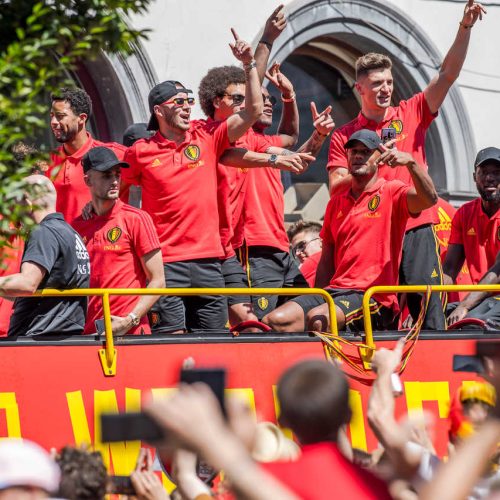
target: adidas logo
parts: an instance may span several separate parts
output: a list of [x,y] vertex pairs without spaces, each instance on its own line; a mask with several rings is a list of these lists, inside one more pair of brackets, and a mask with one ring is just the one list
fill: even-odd
[[156,167],[160,165],[161,165],[161,161],[157,158],[152,162],[151,166],[154,167]]
[[[340,210],[337,215],[336,217],[337,219],[343,217],[344,214],[343,214],[342,210]],[[346,307],[348,307],[347,305]]]
[[475,236],[476,235],[476,231],[475,231],[474,227],[472,227],[467,231],[467,235],[471,236]]
[[431,274],[431,278],[435,278],[438,277],[438,274],[436,270],[437,269],[433,269],[432,273]]
[[340,303],[341,303],[347,308],[349,308],[349,304],[350,305],[349,301],[341,300],[340,299]]

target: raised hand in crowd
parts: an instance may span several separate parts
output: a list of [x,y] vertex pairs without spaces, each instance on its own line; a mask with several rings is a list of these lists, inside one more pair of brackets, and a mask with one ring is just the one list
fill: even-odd
[[294,87],[290,80],[281,72],[280,68],[280,64],[276,60],[265,75],[272,84],[279,90],[282,95],[283,99],[291,99],[294,95]]
[[483,14],[486,14],[487,12],[483,6],[479,3],[473,1],[475,0],[468,0],[464,8],[464,12],[463,17],[461,23],[463,27],[471,28],[476,23],[478,19],[481,20],[483,19]]
[[229,45],[235,58],[237,59],[245,65],[249,64],[253,61],[254,57],[253,50],[250,44],[245,41],[240,39],[234,28],[231,28],[231,31],[234,38],[234,43],[229,43]]
[[275,168],[282,170],[289,171],[296,174],[300,174],[306,171],[310,163],[316,159],[310,152],[290,152],[287,154],[278,154],[275,164]]
[[265,25],[261,39],[261,42],[272,44],[276,40],[286,27],[287,21],[285,17],[284,10],[284,5],[280,4],[273,12],[267,20]]
[[131,474],[130,478],[136,494],[131,498],[135,498],[138,500],[168,500],[170,497],[165,490],[159,478],[153,471],[153,462],[150,450],[149,449],[141,448],[135,469]]
[[393,168],[400,166],[406,166],[411,164],[415,162],[414,157],[409,153],[398,150],[394,145],[396,141],[392,140],[384,144],[379,146],[382,153],[376,162],[380,165],[387,165]]
[[181,385],[179,389],[172,397],[152,403],[146,411],[165,429],[169,447],[188,449],[200,455],[212,466],[225,471],[235,493],[249,499],[263,500],[270,499],[288,500],[297,498],[282,485],[256,465],[242,441],[238,438],[226,423],[216,397],[205,384],[197,383],[190,385]]

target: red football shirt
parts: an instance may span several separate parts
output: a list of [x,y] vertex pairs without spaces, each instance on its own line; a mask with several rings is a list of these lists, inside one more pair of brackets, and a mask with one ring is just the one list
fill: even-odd
[[[410,187],[399,181],[387,181],[383,179],[377,179],[373,186],[362,194],[357,200],[353,198],[349,189],[331,198],[327,206],[322,230],[320,234],[324,242],[334,246],[334,274],[328,287],[364,291],[374,285],[397,285],[398,281],[403,239],[407,222],[410,216],[407,203],[407,194]],[[398,312],[398,306],[396,294],[385,295],[375,296],[379,303]]]
[[[130,206],[118,200],[112,209],[106,214],[100,216],[96,215],[89,220],[85,220],[80,216],[73,221],[72,226],[81,236],[87,247],[90,259],[91,267],[90,288],[146,288],[146,276],[143,269],[141,259],[145,255],[161,247],[151,217],[143,211]],[[139,298],[135,296],[111,296],[110,299],[111,315],[125,316],[132,311]],[[87,320],[84,330],[84,334],[95,333],[95,319],[103,319],[102,297],[89,297]],[[129,334],[151,333],[146,314],[138,326],[130,330]]]
[[316,275],[317,268],[321,257],[322,252],[320,251],[312,255],[306,258],[306,259],[299,267],[299,269],[306,280],[310,287],[314,287]]
[[[352,134],[361,129],[369,129],[377,132],[380,137],[382,128],[392,127],[396,129],[397,135],[396,145],[399,150],[411,153],[419,165],[426,170],[428,169],[425,152],[425,138],[427,129],[437,115],[431,113],[423,92],[419,92],[409,99],[401,101],[398,107],[388,107],[384,121],[378,123],[368,119],[360,112],[356,118],[333,132],[330,145],[327,169],[342,167],[347,169],[347,156],[344,146]],[[408,185],[414,185],[407,168],[392,168],[386,165],[380,165],[378,173],[379,177],[389,180],[397,179]],[[422,212],[419,217],[409,219],[407,230],[429,223],[437,223],[435,211],[428,209]]]
[[[241,247],[243,235],[247,246],[266,246],[273,247],[285,252],[289,252],[289,244],[284,223],[284,196],[280,170],[269,167],[264,168],[254,168],[250,173],[243,208],[243,231],[236,229],[234,247]],[[271,146],[282,147],[282,138],[278,135],[270,136],[256,132],[257,139],[262,141],[259,151],[264,151]]]
[[[240,247],[233,247],[235,230],[242,216],[246,189],[251,169],[245,168],[237,168],[218,163],[217,170],[217,176],[218,188],[217,192],[220,224],[220,228],[221,240],[224,251],[224,258],[227,259],[235,254],[234,249]],[[235,147],[258,152],[265,152],[270,146],[269,142],[262,136],[257,134],[251,128],[236,142]],[[237,240],[243,239],[241,228],[238,232]]]
[[491,218],[483,211],[481,198],[478,198],[461,206],[456,213],[452,221],[450,244],[458,244],[463,246],[472,282],[477,284],[490,267],[494,264],[497,254],[500,250],[500,209]]
[[139,140],[127,150],[125,157],[131,168],[123,170],[122,177],[125,182],[140,185],[142,189],[142,208],[150,214],[156,227],[161,245],[164,263],[205,258],[222,258],[224,254],[221,243],[219,228],[219,215],[217,197],[217,164],[220,156],[230,145],[227,133],[227,122],[217,122],[193,121],[183,143],[178,144],[165,138],[158,131],[152,138]]
[[[10,241],[12,248],[5,246],[2,249],[2,261],[0,265],[0,276],[4,276],[20,272],[21,265],[24,246],[24,242],[19,236]],[[0,337],[7,336],[11,316],[14,302],[0,297]]]
[[352,463],[343,456],[334,443],[324,442],[302,447],[302,454],[296,461],[288,462],[279,462],[263,464],[263,468],[279,480],[300,498],[304,500],[324,500],[341,499],[364,500],[388,500],[392,498],[385,483],[370,472]]
[[82,209],[91,199],[88,188],[85,184],[83,179],[84,175],[81,161],[84,155],[91,149],[98,146],[104,146],[113,150],[119,160],[123,160],[125,152],[127,148],[120,144],[112,142],[106,143],[96,140],[87,131],[87,141],[81,148],[72,155],[66,155],[63,146],[58,147],[56,151],[51,154],[51,165],[47,173],[53,182],[57,192],[57,199],[56,210],[62,213],[66,221],[70,223],[77,217],[81,215]]

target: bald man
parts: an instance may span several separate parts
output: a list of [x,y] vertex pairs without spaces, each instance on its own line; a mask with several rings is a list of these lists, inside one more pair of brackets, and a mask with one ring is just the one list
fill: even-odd
[[89,284],[90,270],[89,258],[85,245],[79,236],[56,210],[56,192],[53,184],[47,177],[40,175],[32,175],[25,179],[27,185],[23,200],[30,210],[30,214],[36,225],[27,239],[19,273],[4,276],[0,278],[0,297],[18,297],[15,301],[14,308],[9,327],[8,336],[32,336],[44,334],[81,334],[84,327],[87,303],[86,297],[54,297],[40,298],[22,297],[41,289],[48,288],[64,289],[87,288]]

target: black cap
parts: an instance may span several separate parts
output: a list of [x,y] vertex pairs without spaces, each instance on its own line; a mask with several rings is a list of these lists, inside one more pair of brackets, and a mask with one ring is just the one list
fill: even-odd
[[476,157],[474,165],[475,170],[479,166],[488,161],[492,161],[500,163],[500,149],[493,147],[489,147],[479,151]]
[[117,165],[123,168],[129,168],[129,164],[119,160],[113,151],[107,147],[99,146],[91,149],[86,153],[82,159],[82,165],[85,174],[91,169],[103,172],[107,171]]
[[151,116],[146,130],[158,130],[159,127],[158,122],[154,113],[154,106],[163,103],[180,92],[192,93],[191,89],[186,89],[179,81],[166,81],[156,85],[149,93],[148,98],[149,109],[151,114]]
[[136,141],[143,138],[147,138],[151,137],[151,132],[147,130],[147,123],[135,123],[131,125],[124,131],[123,136],[122,144],[128,147],[132,146]]
[[380,138],[377,133],[371,130],[366,129],[362,129],[353,133],[345,145],[345,149],[349,149],[354,145],[354,141],[358,141],[362,143],[367,147],[372,150],[377,149],[382,142]]

